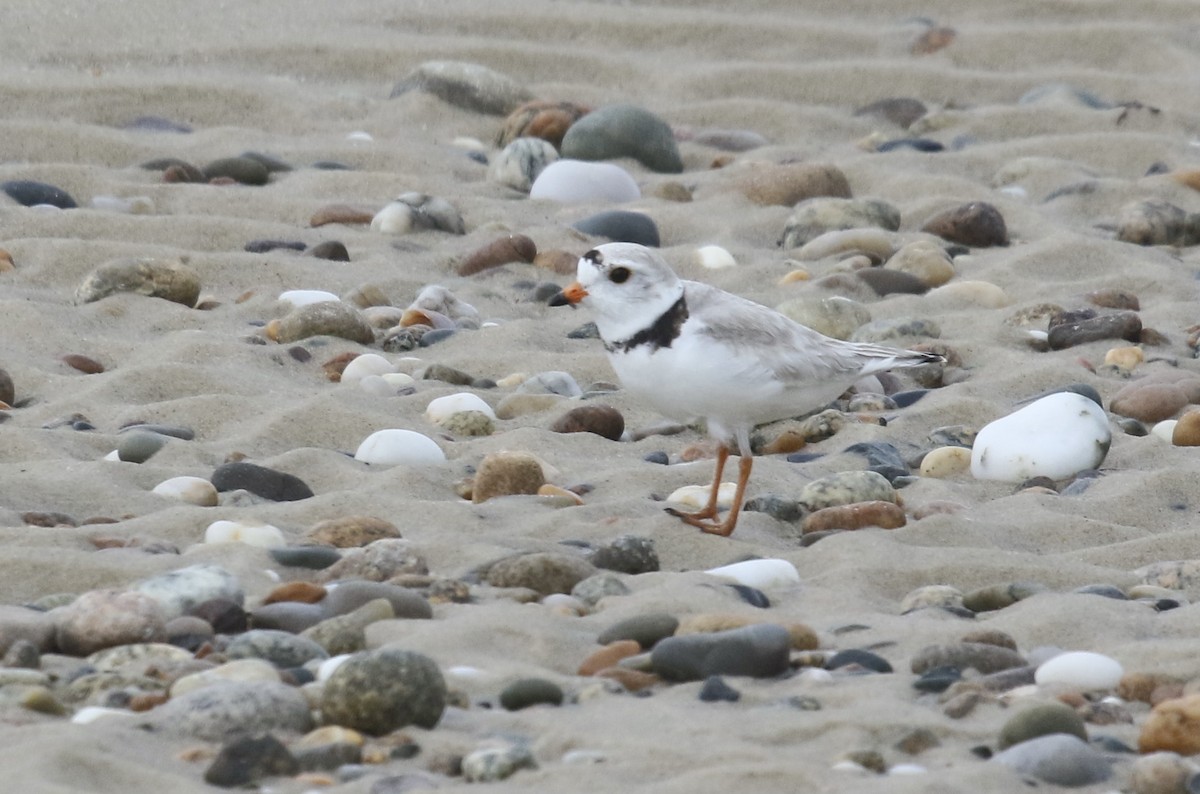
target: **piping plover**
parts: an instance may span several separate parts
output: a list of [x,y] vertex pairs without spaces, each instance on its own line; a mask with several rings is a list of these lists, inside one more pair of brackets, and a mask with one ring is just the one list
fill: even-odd
[[[862,377],[893,368],[942,362],[938,355],[833,339],[793,321],[778,312],[709,285],[679,279],[657,251],[632,243],[609,243],[585,253],[577,265],[577,279],[550,300],[550,306],[581,304],[591,309],[609,360],[624,387],[668,417],[683,421],[706,420],[708,433],[719,443],[715,476],[707,506],[695,513],[668,511],[708,533],[729,536],[736,524],[753,463],[749,433],[758,424],[801,415],[828,404]],[[717,522],[717,496],[723,469],[734,444],[740,457],[738,481],[732,505],[724,521]]]

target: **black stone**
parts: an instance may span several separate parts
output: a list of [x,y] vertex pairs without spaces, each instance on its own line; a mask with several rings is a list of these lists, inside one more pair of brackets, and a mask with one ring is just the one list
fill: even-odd
[[909,390],[892,394],[890,397],[894,403],[899,408],[903,408],[911,406],[928,394],[928,390]]
[[506,687],[500,694],[500,705],[508,711],[514,711],[541,704],[561,705],[564,695],[562,689],[556,684],[548,680],[539,678],[526,678],[514,682]]
[[737,702],[740,698],[740,692],[727,684],[721,676],[713,675],[705,679],[699,694],[699,700],[706,702]]
[[316,570],[321,570],[329,567],[341,559],[341,552],[334,547],[313,545],[309,546],[299,546],[274,548],[269,551],[271,557],[281,565]]
[[769,598],[761,590],[746,585],[738,584],[733,584],[728,586],[736,592],[741,599],[752,606],[763,609],[769,608],[771,606]]
[[295,501],[311,498],[314,494],[310,487],[296,476],[255,464],[241,461],[220,465],[213,473],[210,480],[218,492],[245,490],[263,498],[275,501]]
[[646,454],[643,459],[645,462],[661,465],[669,465],[669,455],[664,451],[655,451]]
[[651,654],[651,665],[654,671],[665,679],[677,681],[700,680],[713,675],[743,675],[765,678],[779,676],[788,670],[791,638],[786,628],[769,622],[707,634],[689,634],[665,638],[656,644]]
[[255,161],[261,164],[269,173],[286,172],[293,170],[291,165],[279,159],[266,154],[252,151],[246,151],[241,154],[240,157]]
[[228,788],[253,784],[265,777],[278,776],[292,776],[300,772],[300,766],[296,759],[280,741],[269,734],[250,737],[239,737],[224,745],[204,775],[205,783]]
[[305,250],[307,246],[304,242],[298,241],[274,240],[262,239],[260,240],[253,240],[245,244],[244,251],[251,253],[267,253],[274,250],[281,249],[286,249],[301,252]]
[[950,666],[940,666],[927,671],[913,682],[913,687],[919,691],[931,693],[942,693],[955,683],[963,679],[962,673],[959,668]]
[[592,215],[573,224],[572,228],[592,236],[604,237],[615,242],[624,242],[640,244],[649,247],[658,247],[660,243],[660,236],[656,225],[653,220],[643,213],[623,210],[609,210]]
[[419,347],[428,347],[443,341],[449,338],[457,333],[457,329],[449,328],[442,328],[429,331],[423,334],[418,344]]
[[871,652],[859,649],[847,649],[838,652],[826,662],[826,669],[832,670],[852,665],[877,673],[892,673],[893,669],[889,662],[882,657]]
[[242,606],[229,599],[216,598],[200,603],[190,609],[186,614],[206,620],[217,634],[238,634],[246,631],[248,627],[248,616]]
[[922,152],[939,152],[945,149],[943,144],[935,140],[924,138],[905,138],[887,141],[880,144],[875,148],[877,152],[884,153],[903,149],[907,149]]
[[20,204],[27,207],[46,204],[63,209],[77,208],[77,203],[67,192],[55,186],[31,180],[11,180],[0,183],[0,187],[7,195]]
[[902,455],[894,445],[886,442],[871,441],[856,443],[846,448],[846,452],[865,456],[870,466],[900,470],[903,474],[909,473],[909,469]]
[[189,125],[171,120],[164,117],[153,115],[144,115],[136,118],[126,123],[123,128],[128,130],[152,132],[167,132],[179,134],[188,134],[194,131]]
[[350,257],[347,248],[342,242],[334,240],[330,240],[318,244],[312,247],[308,252],[310,256],[331,261],[350,262]]

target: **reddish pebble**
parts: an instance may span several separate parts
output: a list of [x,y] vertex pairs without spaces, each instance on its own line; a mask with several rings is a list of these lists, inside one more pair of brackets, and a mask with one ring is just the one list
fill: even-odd
[[538,250],[532,239],[525,235],[515,234],[498,238],[471,253],[457,267],[458,275],[469,276],[505,264],[516,262],[533,263]]
[[62,361],[71,367],[86,374],[98,374],[105,371],[104,366],[92,358],[79,354],[67,354],[62,357]]
[[802,530],[804,534],[835,529],[854,530],[866,527],[879,527],[885,529],[894,529],[906,525],[906,517],[902,508],[892,502],[878,501],[869,501],[824,508],[816,511],[807,516],[803,523]]
[[613,667],[597,672],[594,676],[614,680],[621,684],[627,691],[634,692],[641,691],[661,682],[661,680],[657,675],[637,670],[619,667]]
[[369,225],[374,217],[373,212],[356,208],[345,204],[336,204],[322,207],[310,218],[310,226],[317,227],[333,223],[338,223],[350,225]]
[[358,357],[359,353],[347,352],[338,355],[322,364],[322,367],[325,372],[328,379],[334,382],[340,382],[343,371],[349,363]]
[[604,646],[591,654],[581,663],[577,674],[581,676],[593,676],[601,671],[615,666],[620,660],[640,653],[642,649],[638,642],[634,640],[619,640]]
[[327,589],[318,584],[301,581],[295,581],[282,584],[271,590],[263,599],[263,605],[281,602],[297,602],[311,604],[321,601],[327,594]]

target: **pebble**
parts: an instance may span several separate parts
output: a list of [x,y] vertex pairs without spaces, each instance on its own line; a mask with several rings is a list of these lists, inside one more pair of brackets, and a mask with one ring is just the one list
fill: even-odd
[[833,670],[848,667],[854,667],[864,670],[882,674],[892,673],[893,669],[890,663],[885,659],[877,654],[860,649],[847,649],[838,652],[826,661],[824,669]]
[[831,231],[855,229],[862,227],[876,227],[895,232],[900,226],[900,211],[889,203],[879,199],[815,198],[800,202],[786,222],[781,244],[785,248],[798,248]]
[[203,542],[208,544],[229,543],[239,543],[260,548],[275,548],[287,545],[287,541],[281,530],[272,525],[252,520],[241,521],[219,520],[210,524],[206,529]]
[[896,236],[892,231],[874,226],[865,226],[831,230],[820,234],[806,243],[793,253],[796,260],[811,261],[834,257],[843,262],[854,255],[863,255],[871,264],[887,262],[896,253]]
[[432,609],[428,601],[415,591],[404,587],[379,581],[352,580],[338,582],[330,587],[330,592],[321,605],[325,616],[346,615],[373,601],[381,599],[386,600],[391,606],[393,614],[396,618],[409,619],[432,619]]
[[896,294],[922,294],[928,291],[931,287],[915,275],[895,270],[873,267],[855,269],[854,275],[869,286],[880,297]]
[[643,650],[650,649],[661,640],[674,634],[680,624],[678,618],[666,612],[651,612],[630,617],[612,624],[598,635],[597,642],[603,645],[609,645],[624,640],[631,640],[638,643]]
[[710,270],[724,269],[737,266],[737,262],[733,255],[725,248],[715,245],[709,245],[698,248],[694,253],[692,258],[698,266]]
[[969,472],[971,465],[971,450],[965,447],[953,446],[946,446],[936,448],[927,453],[922,459],[919,472],[920,476],[941,479],[951,478]]
[[571,433],[588,432],[613,441],[619,441],[625,429],[624,418],[618,410],[610,406],[599,404],[591,404],[573,408],[553,421],[550,426],[551,431],[559,433]]
[[761,206],[777,206],[793,207],[802,201],[820,197],[831,197],[849,199],[852,195],[848,180],[843,172],[835,166],[827,164],[797,163],[754,167],[734,182],[740,192],[752,202]]
[[419,466],[434,465],[445,461],[445,456],[438,444],[428,437],[411,430],[393,428],[376,431],[361,442],[354,455],[355,459],[368,464],[381,465],[414,465]]
[[509,263],[533,263],[537,253],[536,245],[531,238],[517,233],[498,238],[469,254],[457,267],[458,275],[469,276]]
[[1144,351],[1138,346],[1123,346],[1110,349],[1105,353],[1104,365],[1112,366],[1123,372],[1130,372],[1145,360]]
[[628,157],[638,161],[651,170],[661,173],[682,173],[683,166],[673,132],[668,124],[646,109],[631,104],[617,104],[599,108],[581,117],[570,126],[562,140],[561,149],[563,157],[586,161],[601,161]]
[[445,681],[436,663],[427,656],[416,652],[395,648],[382,648],[353,655],[338,666],[324,683],[321,699],[321,710],[326,723],[353,729],[371,735],[383,735],[411,724],[430,730],[438,724],[446,705],[447,693]]
[[524,380],[517,389],[517,393],[539,395],[552,394],[570,398],[581,397],[583,393],[582,389],[570,374],[562,371],[548,371],[539,373]]
[[588,560],[598,568],[634,575],[653,572],[660,570],[660,561],[652,539],[627,534],[619,536],[606,545],[594,550]]
[[591,215],[572,224],[572,228],[587,235],[606,238],[611,241],[633,243],[649,247],[659,247],[660,237],[657,226],[649,216],[637,211],[610,210]]
[[976,248],[981,247],[1004,246],[1008,244],[1008,235],[1004,218],[996,207],[986,202],[977,201],[954,207],[937,214],[925,222],[921,229],[951,242]]
[[285,548],[275,548],[269,550],[271,558],[283,566],[321,570],[329,567],[342,558],[337,549],[324,546],[297,546]]
[[[680,487],[666,497],[666,502],[688,508],[699,509],[705,507],[711,494],[711,485],[690,485]],[[727,509],[731,507],[736,489],[736,483],[730,482],[723,482],[718,487],[717,504],[718,508]]]
[[471,111],[491,115],[507,115],[534,98],[527,89],[508,76],[476,63],[449,61],[428,61],[421,64],[394,85],[389,98],[396,98],[413,90],[434,95],[446,103]]
[[1138,245],[1149,246],[1161,245],[1186,247],[1200,243],[1200,213],[1189,213],[1164,199],[1143,199],[1123,206],[1118,212],[1116,236],[1118,240]]
[[506,558],[493,563],[487,570],[485,577],[486,582],[494,587],[509,588],[527,588],[545,596],[554,593],[570,593],[579,582],[597,573],[597,569],[590,562],[572,554],[557,552],[535,552]]
[[971,591],[964,595],[964,605],[973,612],[985,612],[1003,609],[1031,596],[1046,590],[1045,586],[1035,583],[1021,582],[985,586]]
[[913,687],[919,691],[938,694],[945,692],[951,686],[964,679],[961,672],[958,668],[947,666],[934,668],[925,672],[913,683]]
[[204,617],[219,631],[226,630],[217,619],[193,611],[201,605],[222,602],[231,608],[240,610],[240,606],[244,601],[244,594],[238,579],[227,570],[219,566],[208,564],[198,564],[151,576],[134,585],[133,589],[156,600],[163,611],[167,620],[189,613]]
[[973,668],[984,675],[1026,666],[1025,659],[1018,653],[1010,649],[986,643],[975,643],[962,642],[958,643],[926,646],[911,659],[911,671],[918,675],[936,667],[953,667],[963,670]]
[[759,589],[768,589],[776,587],[783,587],[800,583],[799,573],[791,562],[781,559],[764,558],[744,561],[709,569],[704,573],[732,580],[738,584]]
[[887,260],[884,267],[889,270],[894,270],[914,276],[927,288],[933,288],[941,286],[953,279],[956,273],[952,260],[943,247],[929,240],[918,240],[905,245]]
[[587,656],[581,663],[577,671],[577,675],[584,676],[592,676],[603,670],[614,666],[623,659],[642,653],[643,648],[640,643],[632,639],[620,639],[607,644]]
[[55,636],[58,649],[69,655],[84,656],[106,648],[144,642],[166,642],[166,616],[156,600],[140,592],[105,589],[84,593],[60,611],[55,620]]
[[138,431],[123,435],[116,451],[118,459],[124,462],[139,464],[146,462],[165,445],[167,440],[165,436],[151,432]]
[[1165,382],[1152,376],[1134,381],[1118,390],[1110,402],[1110,410],[1114,413],[1148,423],[1156,423],[1173,417],[1197,396],[1194,381]]
[[307,251],[307,255],[312,257],[329,261],[344,262],[350,262],[350,257],[349,252],[344,243],[336,240],[328,240],[317,244]]
[[480,463],[475,476],[472,491],[472,502],[478,504],[499,496],[519,494],[532,495],[546,482],[540,462],[534,456],[527,453],[511,451],[502,451],[489,454]]
[[131,293],[160,298],[183,305],[190,308],[195,306],[200,294],[201,284],[198,273],[180,262],[153,258],[128,258],[109,261],[93,269],[76,290],[75,298],[78,303],[90,303],[118,293]]
[[1068,320],[1064,322],[1052,323],[1048,329],[1047,343],[1051,350],[1059,350],[1099,340],[1120,339],[1135,342],[1140,340],[1143,328],[1141,319],[1136,313],[1127,311]]
[[1116,689],[1122,678],[1124,671],[1120,663],[1108,656],[1092,652],[1079,651],[1063,653],[1048,660],[1039,666],[1035,674],[1035,680],[1038,685],[1061,684],[1085,691]]
[[343,204],[333,204],[322,207],[310,217],[309,225],[313,228],[335,223],[349,225],[368,225],[372,222],[375,213],[364,209],[360,209]]
[[6,370],[0,368],[0,402],[4,403],[6,408],[14,405],[16,401],[14,383],[12,377]]
[[779,676],[788,669],[792,639],[787,629],[777,624],[761,623],[720,632],[690,634],[666,638],[655,645],[651,655],[651,664],[655,672],[666,679],[677,681],[702,680],[712,675],[740,675],[765,678]]
[[722,677],[715,675],[706,678],[697,697],[703,702],[736,702],[741,699],[741,694],[727,683]]
[[812,512],[828,507],[872,501],[896,502],[897,498],[893,487],[883,475],[873,471],[849,471],[839,473],[812,481],[802,488],[798,500],[805,508]]
[[706,129],[695,132],[691,138],[691,142],[730,152],[745,152],[764,146],[769,145],[770,141],[762,135],[751,130],[733,129]]
[[816,297],[812,295],[783,302],[777,306],[776,310],[795,321],[834,338],[848,340],[858,328],[871,320],[870,312],[863,304],[842,296]]
[[289,290],[279,294],[278,301],[294,309],[317,303],[330,301],[335,302],[339,300],[338,296],[330,292],[321,290]]
[[1142,753],[1161,751],[1173,752],[1185,756],[1200,754],[1200,694],[1190,694],[1185,696],[1166,700],[1155,706],[1142,724],[1138,742],[1138,750]]
[[1057,702],[1034,705],[1025,708],[1008,718],[1002,727],[998,739],[999,748],[1003,750],[1036,737],[1054,734],[1069,734],[1086,741],[1088,740],[1085,724],[1073,707]]
[[867,527],[874,527],[884,529],[894,529],[905,526],[907,520],[903,509],[891,501],[867,501],[850,504],[827,507],[814,511],[805,517],[802,524],[802,532],[806,534],[834,530],[855,530]]
[[425,417],[435,424],[444,425],[454,416],[463,412],[473,412],[482,413],[492,419],[496,418],[494,411],[487,403],[475,394],[470,392],[459,392],[457,393],[436,398],[427,405],[425,412]]
[[268,500],[278,502],[304,500],[314,495],[310,487],[302,480],[294,475],[263,466],[243,461],[237,461],[217,466],[209,479],[218,492],[244,490]]
[[304,630],[301,636],[316,643],[332,656],[356,653],[367,649],[366,629],[369,625],[384,620],[390,620],[397,617],[388,599],[380,598],[366,603],[351,612],[326,619]]
[[520,138],[530,137],[545,140],[557,150],[561,147],[562,139],[571,125],[589,112],[589,108],[570,102],[562,101],[532,100],[521,105],[510,113],[497,136],[496,145],[503,147]]
[[1200,411],[1193,410],[1183,414],[1173,427],[1171,435],[1171,443],[1176,446],[1200,446]]
[[0,184],[0,189],[20,205],[28,207],[47,205],[63,209],[73,209],[78,207],[76,202],[65,190],[49,184],[31,180],[8,180]]
[[993,421],[980,430],[972,449],[971,472],[978,479],[1019,483],[1031,478],[1041,476],[1056,480],[1066,479],[1082,471],[1097,468],[1106,457],[1112,438],[1107,416],[1102,407],[1086,397],[1072,392],[1058,392],[1041,398],[1011,414]]
[[499,696],[499,701],[502,707],[509,711],[518,711],[532,706],[544,704],[558,706],[562,704],[564,697],[563,691],[557,684],[542,678],[526,678],[512,682],[503,689]]
[[907,614],[916,610],[930,608],[939,608],[955,610],[963,608],[963,594],[959,589],[948,585],[927,585],[911,591],[902,599],[900,607],[901,614]]
[[284,631],[293,634],[299,634],[315,625],[325,618],[324,611],[320,605],[289,601],[260,606],[252,610],[249,616],[250,627],[256,629]]
[[89,203],[92,208],[100,211],[134,215],[150,215],[154,213],[155,207],[153,200],[146,196],[138,196],[127,198],[103,195],[94,196]]
[[328,658],[329,654],[317,643],[313,640],[284,631],[267,629],[252,629],[231,639],[224,651],[229,659],[262,659],[282,669],[299,667],[312,660],[320,660]]
[[1192,761],[1172,752],[1157,752],[1139,757],[1133,762],[1129,782],[1129,790],[1134,794],[1191,794],[1195,789],[1188,786],[1189,778],[1196,774],[1200,768]]
[[378,211],[372,219],[370,225],[372,230],[390,234],[405,234],[422,231],[435,230],[457,235],[465,234],[465,225],[459,211],[446,200],[418,192],[408,192],[401,195]]
[[530,749],[522,745],[500,748],[485,748],[473,751],[464,756],[461,763],[462,777],[468,782],[495,782],[507,779],[522,769],[537,769],[538,765]]
[[207,741],[224,741],[239,736],[267,731],[306,732],[312,728],[312,719],[308,702],[300,690],[286,685],[260,681],[232,681],[202,688],[171,699],[148,714],[150,723],[162,729]]
[[193,691],[212,686],[219,686],[230,681],[253,683],[280,683],[279,669],[268,661],[257,658],[243,658],[233,660],[212,668],[181,676],[171,683],[169,693],[172,698],[180,697]]
[[344,339],[366,345],[374,342],[375,336],[373,329],[360,310],[341,301],[321,301],[302,306],[267,324],[265,331],[268,338],[280,344],[286,344],[318,336],[327,336]]
[[267,184],[270,177],[270,171],[261,161],[248,157],[241,156],[220,159],[212,161],[203,166],[201,170],[204,179],[210,181],[223,178],[230,179],[241,184],[259,186]]
[[[445,287],[435,284],[430,284],[421,289],[409,308],[419,310],[435,312],[451,319],[458,328],[478,328],[480,324],[480,316],[478,311],[473,305],[462,300]],[[510,235],[509,237],[518,248],[526,245],[518,239],[522,235]]]
[[312,526],[305,534],[305,540],[311,543],[343,548],[362,547],[380,539],[401,537],[401,532],[393,523],[377,517],[365,515],[348,515],[322,521]]
[[561,159],[547,165],[540,173],[530,188],[530,199],[547,200],[570,204],[597,202],[624,203],[641,198],[641,191],[631,175],[618,165],[569,159]]
[[1111,764],[1104,755],[1076,736],[1057,734],[1035,738],[1005,750],[992,758],[992,762],[1006,766],[1023,775],[1027,775],[1050,784],[1071,787],[1084,786],[1102,782],[1112,776]]
[[320,578],[324,581],[335,581],[339,579],[363,579],[374,582],[381,582],[403,574],[428,575],[428,567],[424,557],[414,550],[410,542],[403,539],[384,539],[375,541],[364,547],[345,550],[340,560],[323,570]]
[[854,110],[854,116],[874,116],[885,120],[906,129],[928,112],[926,105],[919,99],[907,97],[891,97],[875,101]]
[[514,140],[506,145],[503,150],[494,156],[489,166],[487,176],[490,181],[512,188],[523,193],[528,193],[537,178],[545,167],[559,158],[558,152],[552,143],[537,137],[523,137]]
[[270,734],[253,736],[238,736],[222,746],[204,774],[204,780],[207,784],[226,788],[241,787],[255,784],[267,777],[297,775],[300,771],[300,764],[284,744]]

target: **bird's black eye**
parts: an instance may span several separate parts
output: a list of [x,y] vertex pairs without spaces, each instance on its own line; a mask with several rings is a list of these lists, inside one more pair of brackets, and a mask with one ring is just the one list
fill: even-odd
[[612,270],[609,275],[610,281],[619,284],[626,282],[631,275],[631,271],[625,267],[617,267]]

